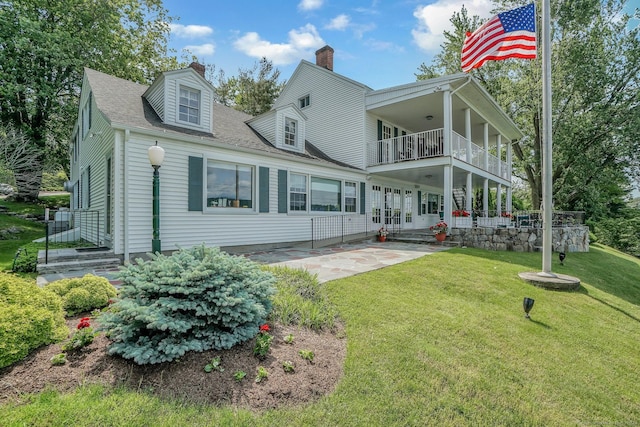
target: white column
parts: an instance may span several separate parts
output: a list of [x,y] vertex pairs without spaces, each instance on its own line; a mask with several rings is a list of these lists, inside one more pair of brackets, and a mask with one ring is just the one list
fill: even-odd
[[469,107],[464,110],[465,114],[465,127],[466,149],[466,160],[468,163],[472,163],[472,145],[471,139],[472,141],[471,128],[471,111]]
[[512,190],[511,186],[508,186],[506,189],[506,206],[505,210],[510,213],[513,213],[512,204]]
[[498,183],[497,185],[496,192],[496,214],[499,218],[500,217],[502,212],[502,202],[501,197],[502,189],[502,185]]
[[472,209],[472,205],[473,187],[472,189],[473,182],[472,178],[473,176],[471,172],[468,172],[466,178],[466,199],[465,210],[470,213],[471,213]]
[[444,116],[443,124],[444,130],[443,128],[444,155],[447,156],[451,156],[451,143],[452,121],[452,113],[451,98],[451,94],[449,90],[445,90],[443,93],[443,118]]
[[512,142],[511,142],[507,144],[507,148],[506,157],[507,167],[509,168],[508,179],[511,180],[512,172],[512,155],[513,157],[512,148]]
[[483,137],[484,159],[484,171],[488,171],[489,167],[487,166],[489,165],[488,158],[489,153],[488,149],[489,145],[489,127],[488,123],[484,123],[483,126]]
[[444,165],[444,184],[443,188],[444,194],[444,220],[447,224],[451,226],[452,222],[452,195],[453,187],[452,170],[452,166],[448,165]]
[[497,175],[501,177],[501,161],[500,163],[501,157],[501,149],[502,151],[501,142],[501,134],[496,135],[496,151],[498,160],[497,169]]
[[483,184],[483,216],[488,216],[489,200],[489,180],[485,178]]

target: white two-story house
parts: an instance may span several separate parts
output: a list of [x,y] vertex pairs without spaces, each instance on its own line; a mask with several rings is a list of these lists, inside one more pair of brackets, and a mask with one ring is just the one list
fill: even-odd
[[[498,212],[511,210],[511,144],[523,134],[472,76],[461,74],[375,90],[333,71],[333,50],[328,45],[316,52],[316,64],[302,60],[270,111],[255,118],[214,102],[213,88],[204,78],[204,67],[198,64],[162,74],[148,87],[86,68],[71,148],[71,193],[73,210],[96,211],[101,220],[91,226],[98,242],[126,258],[152,250],[152,168],[146,155],[149,147],[157,144],[166,151],[160,170],[159,233],[163,252],[199,244],[226,247],[250,246],[265,247],[307,243],[327,233],[356,234],[385,227],[391,229],[424,229],[442,219],[455,227],[453,210],[472,210],[474,202],[488,212],[488,193],[494,193]],[[483,201],[474,200],[475,189],[483,189]],[[312,225],[312,219],[329,219]]]

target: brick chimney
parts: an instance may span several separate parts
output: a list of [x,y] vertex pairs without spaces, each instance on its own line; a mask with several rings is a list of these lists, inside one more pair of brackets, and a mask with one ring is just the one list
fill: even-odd
[[329,46],[330,45],[325,45],[325,46],[316,51],[316,65],[328,69],[329,71],[333,71],[333,57],[334,49]]
[[199,74],[204,78],[205,76],[205,66],[197,62],[193,62],[188,66],[191,68],[192,68]]

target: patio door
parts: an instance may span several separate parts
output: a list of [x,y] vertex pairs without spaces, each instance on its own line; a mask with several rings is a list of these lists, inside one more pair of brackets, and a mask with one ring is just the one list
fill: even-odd
[[386,187],[384,189],[384,223],[387,228],[399,229],[402,223],[402,190],[398,188]]

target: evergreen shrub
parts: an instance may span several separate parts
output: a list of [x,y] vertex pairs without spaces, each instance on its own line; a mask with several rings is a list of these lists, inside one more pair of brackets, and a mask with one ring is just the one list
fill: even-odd
[[68,331],[65,321],[61,298],[48,290],[38,287],[34,281],[23,279],[10,274],[0,272],[0,368],[8,366],[26,357],[29,352],[41,346],[62,340],[67,337]]
[[88,274],[81,278],[74,278],[64,279],[52,282],[46,286],[46,289],[55,293],[61,297],[63,301],[63,306],[68,315],[73,315],[83,312],[89,311],[107,306],[110,299],[116,297],[117,292],[114,286],[105,278],[96,276],[91,274]]
[[216,248],[197,247],[182,249],[170,256],[152,255],[149,261],[137,260],[121,270],[119,277],[122,281],[118,300],[97,318],[101,328],[112,341],[108,350],[109,354],[116,354],[142,365],[170,361],[180,357],[188,351],[200,351],[226,349],[252,338],[258,333],[259,326],[264,323],[271,309],[270,296],[275,292],[273,275],[261,269],[259,265],[243,257],[229,255]]

